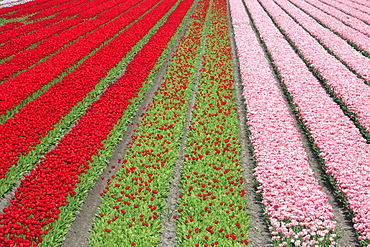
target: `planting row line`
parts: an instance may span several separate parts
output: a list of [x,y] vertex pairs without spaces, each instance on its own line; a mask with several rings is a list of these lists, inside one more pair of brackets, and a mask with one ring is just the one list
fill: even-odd
[[359,32],[351,27],[346,25],[340,21],[333,17],[329,15],[314,7],[308,3],[302,0],[290,0],[290,2],[298,7],[303,11],[308,14],[318,22],[325,27],[329,29],[344,39],[351,45],[356,49],[357,49],[369,57],[370,55],[370,37],[364,34]]
[[[94,5],[90,0],[88,3],[80,5],[80,6],[60,12],[61,16],[55,17],[41,21],[31,23],[15,30],[4,32],[0,34],[0,42],[2,42],[2,46],[0,48],[0,61],[6,60],[9,57],[14,55],[24,50],[32,45],[42,41],[65,30],[94,17],[97,14],[101,12],[106,11],[105,6],[98,6],[104,1],[97,1]],[[91,10],[91,9],[95,10],[95,15]]]
[[0,9],[0,15],[4,15],[5,14],[14,12],[19,10],[24,9],[30,8],[30,7],[39,5],[43,3],[48,2],[47,0],[33,0],[18,6],[13,6],[8,8],[4,8]]
[[0,14],[0,18],[9,19],[24,17],[28,16],[33,15],[41,11],[44,11],[51,8],[57,7],[61,5],[67,4],[71,2],[86,1],[84,0],[69,0],[65,1],[59,0],[55,0],[51,1],[40,1],[39,3],[29,7],[23,7],[23,5],[19,5],[9,8],[8,12],[3,14]]
[[134,55],[147,41],[151,35],[164,20],[160,20],[176,1],[172,0],[156,2],[152,0],[137,9],[146,11],[144,18],[138,20],[127,29],[120,30],[108,44],[99,49],[89,57],[75,70],[67,75],[58,83],[54,85],[45,93],[22,108],[10,119],[0,126],[0,130],[2,134],[1,145],[3,152],[1,159],[1,194],[7,191],[10,187],[24,172],[29,170],[32,166],[54,143],[58,143],[64,132],[77,119],[84,114],[89,105],[97,99],[113,78],[115,78]]
[[[119,5],[104,13],[103,17],[110,17],[113,19],[96,19],[81,25],[69,31],[67,30],[61,34],[53,37],[34,49],[36,53],[40,50],[52,52],[56,46],[54,44],[59,41],[64,46],[50,55],[43,58],[36,64],[18,75],[3,82],[0,86],[6,96],[3,96],[0,104],[1,124],[10,118],[16,113],[25,105],[45,93],[54,85],[59,83],[69,74],[75,71],[81,64],[98,50],[112,40],[117,34],[117,32],[121,32],[128,28],[137,21],[135,18],[144,15],[147,10],[155,4],[155,0],[147,1],[138,0],[127,5]],[[28,52],[19,55],[21,62],[23,54],[27,57]],[[30,57],[38,58],[32,51]],[[10,72],[13,67],[8,67]],[[15,63],[18,60],[16,56]],[[42,80],[39,79],[42,74]],[[8,62],[12,63],[13,59]],[[128,18],[126,14],[130,15]]]
[[329,96],[319,82],[289,44],[257,1],[244,1],[246,6],[260,35],[280,77],[281,84],[291,101],[291,106],[295,108],[297,116],[301,119],[301,124],[305,128],[312,142],[313,148],[320,158],[323,168],[329,176],[329,180],[337,190],[337,193],[353,214],[354,227],[359,235],[359,239],[364,246],[370,243],[369,213],[367,209],[369,205],[368,190],[370,183],[369,157],[370,153],[369,147],[352,121],[345,115],[338,105]]
[[[126,76],[113,83],[97,101],[93,103],[85,115],[81,117],[75,126],[61,141],[58,146],[46,155],[32,172],[22,180],[19,188],[16,192],[16,197],[8,208],[0,215],[1,241],[8,245],[21,244],[37,244],[43,241],[42,246],[55,246],[63,237],[67,229],[67,225],[73,221],[75,213],[91,185],[103,168],[106,159],[110,157],[126,126],[136,110],[137,104],[130,104],[130,99],[137,96],[142,99],[154,75],[149,73],[179,25],[191,5],[190,1],[177,2],[163,1],[159,6],[167,12],[155,11],[157,18],[144,19],[148,26],[154,25],[159,17],[163,23],[168,17],[168,22],[161,26],[155,36],[153,36],[154,30],[148,33],[149,36],[155,37],[147,43],[130,64],[126,72]],[[152,57],[151,52],[156,49],[156,56]],[[145,90],[139,91],[143,84]],[[131,80],[134,74],[137,80]],[[151,62],[145,62],[149,57]],[[161,59],[162,63],[164,59],[162,55]],[[148,64],[148,68],[142,67]],[[38,195],[42,195],[39,199]]]
[[366,83],[370,82],[370,75],[368,72],[368,68],[370,68],[370,60],[355,49],[347,43],[347,42],[336,35],[328,29],[322,26],[318,23],[312,18],[304,12],[288,1],[274,0],[275,3],[289,16],[307,32],[319,42],[328,52],[336,57],[349,69],[357,75],[366,80]]
[[277,85],[276,80],[255,34],[241,0],[231,0],[230,5],[243,85],[247,108],[247,118],[256,164],[254,174],[259,185],[258,191],[261,195],[265,213],[269,220],[272,239],[277,246],[310,246],[319,244],[321,246],[334,246],[337,236],[334,230],[336,225],[333,220],[332,207],[327,200],[327,195],[323,192],[314,176],[309,164],[307,155],[302,145],[299,132],[295,128],[293,119],[289,114],[287,106]]
[[4,1],[0,1],[0,8],[10,7],[16,5],[23,4],[27,2],[31,1],[33,0],[2,0]]
[[[0,41],[2,44],[6,42],[15,41],[13,39],[32,34],[34,32],[39,32],[39,30],[52,26],[64,20],[68,19],[72,17],[78,17],[82,19],[89,19],[80,13],[86,11],[92,7],[98,7],[100,3],[99,0],[94,6],[92,1],[88,1],[77,7],[76,7],[55,13],[53,16],[43,20],[28,22],[23,18],[20,18],[25,24],[17,28],[6,30],[0,33]],[[105,9],[101,9],[102,12]]]
[[349,70],[338,60],[333,56],[332,56],[307,32],[303,29],[271,0],[259,0],[260,3],[282,32],[291,41],[293,46],[304,58],[308,66],[312,68],[317,76],[319,77],[329,92],[331,92],[332,96],[340,99],[342,105],[355,115],[359,123],[363,126],[366,131],[366,135],[369,136],[370,128],[370,109],[365,105],[370,105],[370,98],[367,96],[370,95],[370,87]]
[[348,6],[335,1],[327,0],[320,0],[322,1],[314,0],[307,1],[313,6],[334,17],[339,20],[345,24],[350,26],[368,36],[370,36],[369,26],[370,22],[370,15],[366,14]]
[[[307,1],[312,3],[311,4],[318,8],[319,8],[319,5],[325,5],[325,12],[332,13],[332,15],[339,19],[346,24],[347,20],[343,18],[341,17],[343,17],[342,13],[346,13],[348,17],[347,19],[353,19],[348,21],[356,21],[357,24],[362,27],[367,27],[362,24],[367,23],[365,24],[370,24],[370,19],[369,12],[366,12],[362,11],[367,9],[369,11],[369,7],[362,6],[361,5],[360,10],[342,2],[339,2],[331,0],[320,0],[320,2],[316,2],[316,0],[311,0]],[[357,22],[356,19],[361,20],[360,22]],[[365,31],[365,29],[361,28],[361,30]],[[369,34],[368,30],[366,33]],[[357,7],[359,7],[358,4]],[[354,24],[353,22],[351,23]]]
[[228,9],[226,0],[214,0],[204,54],[192,117],[189,128],[189,134],[186,145],[184,166],[181,171],[180,194],[176,233],[178,238],[179,246],[244,246],[248,245],[249,214],[246,210],[245,192],[243,188],[244,180],[242,176],[242,171],[239,161],[241,149],[241,144],[238,137],[239,129],[239,123],[235,98],[232,56],[228,25]]
[[[57,70],[49,76],[44,75],[45,79],[50,81],[59,74],[60,74],[79,60],[90,53],[110,36],[99,34],[100,30],[104,32],[109,29],[109,22],[114,24],[118,21],[123,22],[122,27],[134,19],[128,19],[123,15],[143,1],[138,1],[127,4],[121,4],[117,1],[109,1],[109,2],[98,6],[84,13],[89,20],[85,21],[75,19],[64,21],[54,27],[48,28],[40,31],[50,36],[47,40],[44,36],[40,40],[38,33],[34,33],[28,37],[35,45],[31,45],[32,49],[27,49],[23,52],[12,56],[1,65],[5,67],[0,73],[1,89],[6,91],[9,90],[18,96],[20,93],[14,90],[14,82],[18,87],[22,87],[22,81],[29,77],[35,73],[40,73],[43,68],[49,65],[47,63],[54,61],[59,63],[62,71]],[[92,48],[86,50],[86,43],[89,39],[98,40]],[[44,61],[54,55],[55,57],[45,62]],[[11,108],[8,107],[3,110],[3,113]],[[21,73],[20,79],[14,78]],[[59,35],[52,35],[54,31]],[[121,20],[116,20],[119,16]]]
[[91,233],[90,244],[94,246],[103,243],[113,244],[117,242],[127,245],[151,246],[159,243],[161,227],[160,215],[165,211],[165,199],[168,195],[169,182],[172,178],[173,168],[177,162],[180,145],[182,141],[186,114],[188,110],[193,87],[196,80],[196,75],[199,68],[200,53],[204,44],[204,39],[211,6],[208,0],[200,0],[191,18],[190,23],[173,56],[165,78],[155,95],[136,132],[129,144],[129,150],[126,154],[122,167],[113,178],[109,178],[106,189],[102,192],[103,200],[99,208],[98,216],[94,220],[94,227]]

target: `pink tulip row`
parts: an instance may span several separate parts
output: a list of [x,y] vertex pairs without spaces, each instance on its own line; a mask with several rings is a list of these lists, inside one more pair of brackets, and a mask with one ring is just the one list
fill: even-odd
[[289,114],[286,104],[279,89],[276,84],[276,80],[256,36],[251,27],[248,16],[240,0],[230,0],[231,12],[240,65],[240,69],[244,90],[245,103],[247,107],[247,117],[250,134],[257,166],[254,170],[257,182],[259,183],[258,192],[262,194],[262,202],[265,207],[265,214],[269,217],[273,239],[281,247],[292,243],[301,246],[308,246],[325,243],[334,247],[336,235],[334,229],[336,224],[333,220],[332,208],[314,175],[309,165],[307,156],[300,140],[300,134],[294,126],[294,120]]
[[344,3],[357,9],[367,13],[370,13],[370,3],[366,0],[352,0],[348,1],[344,0],[339,0],[339,2]]
[[302,0],[293,0],[289,2],[291,2],[309,14],[318,21],[331,29],[331,30],[336,32],[342,37],[356,45],[360,49],[370,54],[370,38],[366,35],[359,32],[351,27],[347,26],[343,23],[335,18],[325,13]]
[[[277,24],[293,42],[299,51],[305,58],[308,62],[334,91],[335,94],[338,95],[347,106],[349,110],[353,112],[358,116],[358,120],[365,128],[370,133],[370,110],[368,106],[370,105],[370,87],[344,66],[341,62],[331,55],[308,33],[300,27],[297,23],[284,13],[285,12],[271,0],[260,0],[261,4],[266,8],[266,10],[272,17]],[[363,70],[365,71],[369,71],[370,67]]]
[[[287,12],[303,27],[313,36],[317,39],[335,54],[339,59],[350,67],[358,74],[365,79],[370,82],[370,60],[352,47],[345,41],[326,28],[325,28],[318,23],[308,15],[292,4],[288,1],[282,0],[274,0],[274,2]],[[286,16],[285,14],[282,16]]]
[[296,105],[296,108],[309,132],[318,153],[321,157],[327,173],[332,175],[336,182],[337,190],[345,194],[345,202],[348,203],[348,207],[354,214],[353,220],[355,229],[357,229],[360,234],[359,240],[366,240],[369,244],[370,236],[370,213],[367,209],[370,207],[368,189],[370,186],[370,171],[369,167],[370,157],[370,148],[353,123],[333,101],[326,93],[317,80],[274,25],[257,1],[245,1],[246,5],[250,12],[261,37],[265,43],[269,53],[273,60],[281,79],[291,99],[291,103]]
[[357,30],[361,31],[369,35],[370,33],[367,26],[370,24],[370,15],[363,12],[345,4],[334,0],[305,0],[309,3],[317,8],[322,10],[327,13],[333,16],[344,23],[358,28]]
[[[54,150],[49,152],[23,180],[15,193],[15,198],[0,216],[0,242],[8,246],[34,246],[45,240],[44,246],[55,246],[63,237],[79,205],[103,167],[106,160],[112,152],[128,122],[134,113],[138,103],[131,105],[131,101],[140,94],[141,100],[145,94],[145,91],[140,91],[141,88],[148,89],[152,77],[148,77],[154,66],[174,33],[177,29],[187,11],[191,5],[192,1],[169,1],[162,1],[157,10],[142,20],[147,26],[140,28],[144,33],[160,19],[163,24],[139,52],[128,66],[125,76],[120,78],[111,85],[107,89],[97,101],[93,103],[86,113],[64,137]],[[117,52],[116,46],[111,46],[112,51]],[[167,17],[169,22],[163,23]]]
[[9,7],[16,5],[23,4],[27,2],[31,1],[33,0],[2,0],[4,1],[0,1],[0,8]]

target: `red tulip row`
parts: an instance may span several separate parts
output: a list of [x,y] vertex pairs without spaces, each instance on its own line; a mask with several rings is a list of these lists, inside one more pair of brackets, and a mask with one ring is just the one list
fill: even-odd
[[[91,32],[97,29],[110,21],[107,17],[114,19],[133,5],[121,5],[119,0],[104,2],[106,3],[100,4],[100,3],[106,0],[100,0],[93,3],[98,6],[93,7],[95,8],[86,9],[79,13],[79,16],[73,19],[67,20],[46,28],[40,29],[41,35],[38,31],[24,37],[32,41],[28,44],[38,44],[35,48],[29,49],[11,57],[11,58],[0,65],[4,68],[0,72],[0,82],[10,77],[14,77],[22,71],[37,63],[40,63],[41,59],[45,60],[49,57],[71,44]],[[17,41],[13,40],[10,45],[20,40],[16,39]],[[48,39],[45,39],[46,34],[50,36]],[[25,48],[28,46],[20,45],[20,47]],[[72,56],[77,59],[82,57]],[[75,60],[68,60],[69,63]],[[93,19],[89,20],[84,21],[84,19]],[[84,14],[84,18],[80,16]],[[136,4],[134,2],[130,4]],[[57,33],[59,35],[53,35]]]
[[23,23],[21,22],[11,22],[4,24],[1,26],[0,27],[0,33],[10,30],[14,30],[14,29],[19,27],[23,25]]
[[22,9],[27,9],[32,7],[35,6],[42,4],[46,2],[48,2],[48,0],[34,0],[36,1],[32,1],[22,4],[23,5],[18,5],[6,8],[0,9],[0,15],[2,15],[13,12],[18,11]]
[[122,168],[108,180],[106,189],[101,193],[104,197],[97,216],[94,220],[94,225],[91,235],[90,243],[92,246],[111,245],[118,242],[125,246],[135,245],[140,246],[154,246],[159,243],[161,227],[160,216],[165,210],[165,203],[164,199],[168,194],[169,182],[172,178],[173,168],[177,161],[179,149],[183,136],[183,131],[187,112],[198,67],[203,40],[205,32],[209,0],[200,0],[191,18],[189,26],[174,55],[163,83],[158,90],[129,145],[129,149],[122,163]]
[[246,246],[248,242],[249,214],[246,210],[245,192],[243,188],[244,181],[239,160],[241,148],[238,136],[239,132],[239,125],[236,102],[235,101],[232,56],[228,25],[227,2],[223,0],[214,0],[205,50],[198,88],[196,94],[196,100],[192,114],[186,148],[184,166],[181,172],[180,194],[176,233],[179,240],[179,246]]
[[[0,46],[0,61],[8,60],[13,57],[17,54],[39,44],[41,42],[75,26],[78,24],[85,22],[87,18],[83,18],[79,16],[82,12],[86,12],[89,8],[94,7],[96,14],[107,10],[98,5],[102,2],[97,0],[93,6],[89,5],[83,5],[78,8],[73,8],[73,11],[67,11],[73,15],[64,15],[59,18],[55,18],[47,19],[46,25],[42,26],[38,25],[38,29],[32,31],[28,33],[20,33],[21,29],[16,32],[7,32],[0,35],[6,42],[3,46]],[[76,18],[72,18],[74,15],[78,15]],[[75,13],[75,10],[80,11]],[[21,36],[16,37],[17,34]],[[91,16],[90,18],[95,17]],[[40,23],[44,21],[38,22]],[[15,37],[13,39],[11,37]]]
[[87,107],[98,97],[111,80],[117,76],[125,65],[131,60],[133,55],[145,44],[149,37],[158,27],[153,27],[170,8],[174,4],[174,0],[161,1],[152,8],[153,0],[140,7],[148,9],[152,7],[151,11],[123,32],[119,32],[115,38],[83,62],[77,69],[70,73],[61,81],[50,88],[47,92],[25,106],[9,120],[0,126],[1,139],[0,144],[3,149],[3,154],[0,158],[1,165],[0,170],[0,194],[4,193],[22,173],[28,170],[45,152],[64,135],[64,131],[85,112]]
[[[27,8],[23,8],[22,5],[17,5],[17,9],[16,7],[15,10],[17,12],[11,13],[5,13],[0,16],[0,18],[9,19],[17,18],[26,16],[34,14],[38,12],[61,5],[65,4],[66,2],[81,1],[79,0],[69,0],[65,1],[61,0],[55,0],[53,1],[49,1],[43,2],[40,4]],[[13,9],[14,6],[10,8]]]
[[[90,1],[90,2],[80,5],[71,9],[66,9],[68,10],[61,11],[52,17],[44,20],[35,22],[31,22],[20,27],[16,29],[7,29],[7,32],[0,33],[0,43],[8,42],[18,37],[26,35],[36,31],[42,28],[44,28],[64,20],[78,15],[78,18],[85,19],[89,19],[89,17],[82,17],[81,13],[89,13],[88,9],[93,8],[99,7],[100,2]],[[102,6],[101,9],[105,9]]]
[[[6,245],[28,246],[32,244],[37,244],[44,240],[43,246],[55,246],[63,237],[66,232],[66,225],[73,221],[75,213],[89,188],[94,184],[93,180],[97,177],[121,136],[122,132],[134,113],[136,105],[130,105],[130,99],[137,96],[139,91],[141,100],[145,95],[145,90],[140,91],[142,84],[146,84],[143,88],[148,90],[150,82],[153,78],[153,74],[149,74],[182,20],[192,3],[192,1],[182,1],[178,8],[169,16],[172,11],[177,7],[180,1],[165,14],[161,11],[155,12],[162,21],[168,20],[156,33],[136,56],[127,68],[125,76],[113,83],[79,120],[69,133],[68,132],[55,149],[46,154],[34,170],[22,180],[19,188],[16,192],[15,199],[11,201],[11,205],[0,216],[0,241]],[[159,7],[164,10],[175,4],[175,1],[163,1]],[[148,26],[154,24],[157,20],[154,16],[143,19]],[[162,55],[161,63],[166,58]]]
[[26,19],[26,21],[30,22],[31,21],[36,21],[42,19],[47,18],[50,16],[59,15],[63,15],[64,13],[68,13],[70,9],[75,8],[79,8],[77,7],[84,6],[85,8],[84,4],[90,4],[94,2],[95,1],[87,0],[73,0],[75,1],[68,2],[52,8],[44,9],[36,14],[33,15]]
[[[139,4],[141,0],[137,0],[127,4],[119,5],[109,11],[104,13],[99,19],[92,20],[73,29],[67,31],[60,35],[54,36],[50,40],[45,42],[45,46],[41,45],[45,50],[52,49],[58,41],[63,44],[64,41],[59,40],[64,38],[67,42],[78,38],[78,40],[64,49],[60,50],[57,54],[42,62],[13,78],[7,80],[0,85],[0,89],[6,97],[2,97],[0,103],[0,114],[4,114],[23,101],[29,102],[37,97],[53,85],[61,81],[67,74],[73,71],[83,62],[97,50],[107,43],[121,30],[127,28],[156,3],[156,0],[146,0],[143,5]],[[19,107],[11,112],[18,111]],[[81,35],[85,37],[80,38]],[[73,38],[71,40],[67,37]]]

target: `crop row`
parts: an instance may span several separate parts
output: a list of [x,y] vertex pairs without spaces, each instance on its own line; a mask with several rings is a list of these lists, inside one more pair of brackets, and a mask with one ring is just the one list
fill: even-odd
[[[157,12],[153,11],[153,17],[157,16],[164,21],[168,17],[177,21],[162,25],[158,31],[135,57],[126,71],[127,76],[113,83],[96,102],[92,104],[86,113],[61,141],[58,146],[46,155],[31,173],[22,180],[19,188],[16,192],[16,198],[1,216],[2,240],[8,244],[21,243],[29,245],[31,243],[39,243],[44,240],[43,245],[50,246],[61,240],[67,229],[66,224],[73,222],[74,214],[83,199],[87,190],[92,186],[95,179],[103,167],[104,162],[111,154],[113,149],[120,137],[122,131],[132,115],[135,111],[131,108],[128,114],[123,114],[130,103],[129,99],[136,96],[148,74],[136,73],[139,71],[143,72],[143,62],[153,67],[176,29],[190,6],[189,2],[185,2],[178,8],[178,3],[168,12],[169,7],[175,4],[165,0]],[[150,18],[146,20],[147,29],[142,32],[147,32],[150,27],[157,22],[157,18]],[[146,61],[152,49],[157,49],[157,56],[150,57],[151,63]],[[14,215],[18,215],[17,224],[12,224]],[[132,84],[133,75],[137,76],[136,84]],[[169,17],[168,16],[177,6],[177,10]],[[78,154],[69,150],[80,150]],[[146,91],[141,91],[142,98]],[[166,10],[167,14],[160,12]],[[151,71],[150,66],[146,72]],[[38,199],[41,194],[45,196]],[[167,38],[163,39],[164,33]],[[160,38],[163,43],[158,42]],[[148,85],[143,88],[147,89]]]
[[[274,24],[268,15],[275,14],[271,11],[267,13],[257,1],[245,2],[245,3],[267,51],[275,66],[275,71],[279,76],[281,84],[289,98],[291,104],[312,142],[313,149],[320,158],[321,163],[328,176],[330,181],[337,190],[337,194],[352,212],[354,226],[359,235],[359,239],[365,245],[369,243],[368,213],[365,208],[368,208],[367,189],[369,181],[368,159],[370,152],[368,145],[353,122],[344,114],[339,105],[332,100],[318,80],[308,69],[306,64],[294,50],[294,42],[288,43],[289,35],[284,36]],[[277,26],[278,20],[274,22]]]
[[[114,38],[118,32],[122,32],[136,21],[135,17],[143,15],[147,9],[141,9],[140,0],[132,3],[115,6],[99,16],[100,18],[86,22],[74,28],[66,30],[58,35],[54,36],[40,44],[35,48],[22,53],[10,60],[4,63],[7,69],[4,70],[3,79],[18,70],[23,73],[17,74],[5,81],[0,86],[1,89],[7,97],[3,97],[0,106],[0,114],[7,114],[2,116],[2,122],[9,118],[25,104],[41,95],[53,85],[59,82],[69,73],[73,71],[88,58]],[[22,72],[22,69],[29,64],[28,70]],[[133,16],[128,18],[125,14]],[[61,44],[59,48],[55,43]],[[21,63],[19,67],[14,65]],[[108,5],[103,7],[112,7]],[[42,80],[39,79],[42,74]],[[28,61],[24,61],[31,57]]]
[[[148,12],[145,17],[151,20],[150,24],[144,19],[138,20],[131,24],[129,28],[115,34],[110,42],[94,53],[72,72],[68,74],[59,82],[55,84],[46,92],[22,108],[11,118],[0,127],[4,137],[1,144],[4,148],[2,159],[2,194],[14,183],[14,179],[18,178],[34,164],[50,147],[53,143],[57,143],[64,133],[74,121],[78,119],[103,91],[131,59],[134,54],[140,49],[163,21],[162,17],[175,2],[157,2],[153,1],[144,6],[140,5],[139,10]],[[162,18],[161,22],[155,26],[153,25]],[[112,29],[120,29],[113,25]],[[36,118],[43,121],[35,122]],[[110,35],[108,29],[106,35]],[[121,46],[122,42],[126,46]]]
[[309,164],[307,155],[302,145],[299,132],[295,128],[293,119],[289,113],[272,71],[250,23],[248,16],[241,1],[233,0],[230,4],[237,47],[245,98],[248,112],[247,117],[252,147],[257,166],[254,171],[258,185],[258,193],[261,193],[265,213],[271,225],[270,229],[274,242],[280,246],[293,245],[299,246],[303,243],[310,245],[319,244],[323,246],[335,246],[336,235],[334,229],[336,224],[333,220],[332,208],[314,176]]
[[122,163],[122,167],[113,178],[109,178],[106,189],[101,193],[104,194],[103,201],[99,208],[98,216],[94,219],[94,226],[91,236],[90,245],[101,245],[101,243],[110,243],[121,242],[127,244],[144,246],[148,243],[154,245],[159,243],[161,227],[160,216],[164,211],[165,199],[168,195],[169,182],[172,178],[173,168],[177,162],[180,144],[182,140],[186,113],[190,105],[189,101],[196,76],[206,27],[207,14],[210,5],[208,0],[199,1],[186,32],[182,38],[171,60],[165,79],[157,91],[135,134],[129,144],[129,149]]

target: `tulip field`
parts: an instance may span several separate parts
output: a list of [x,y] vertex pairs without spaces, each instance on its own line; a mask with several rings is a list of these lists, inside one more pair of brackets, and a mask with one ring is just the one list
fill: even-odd
[[370,2],[366,0],[55,0],[0,0],[0,246],[144,246],[306,246],[370,246]]

